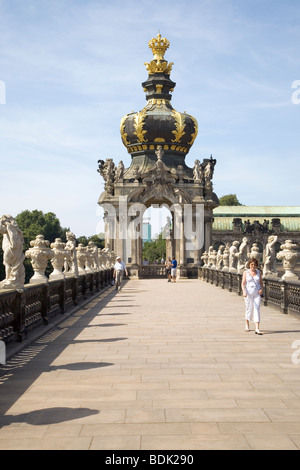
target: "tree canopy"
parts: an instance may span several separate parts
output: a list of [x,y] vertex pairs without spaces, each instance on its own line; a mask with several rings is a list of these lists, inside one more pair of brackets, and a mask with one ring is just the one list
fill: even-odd
[[219,198],[219,204],[222,206],[239,206],[243,205],[239,202],[237,197],[236,194],[227,194],[229,195],[225,195]]
[[163,238],[163,233],[159,234],[158,238],[149,242],[150,241],[148,241],[144,243],[143,252],[143,258],[146,258],[148,261],[153,262],[156,260],[161,260],[161,257],[165,259],[166,255],[166,239]]
[[55,238],[61,238],[65,241],[65,233],[70,229],[62,227],[59,220],[54,213],[50,212],[44,214],[42,211],[38,210],[28,211],[30,210],[25,210],[17,215],[15,219],[18,225],[23,232],[24,242],[24,249],[28,249],[30,246],[30,241],[34,240],[37,235],[43,235],[45,239],[51,243],[55,241]]

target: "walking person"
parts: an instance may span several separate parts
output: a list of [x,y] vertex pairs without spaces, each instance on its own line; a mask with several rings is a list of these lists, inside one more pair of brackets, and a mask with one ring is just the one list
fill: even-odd
[[249,267],[243,274],[242,281],[242,289],[246,307],[245,316],[246,323],[245,326],[245,331],[250,331],[249,322],[254,320],[255,326],[255,334],[262,335],[259,328],[260,320],[260,312],[261,296],[263,292],[263,285],[261,273],[258,269],[258,262],[256,258],[251,258],[248,263]]
[[171,275],[173,282],[176,282],[177,265],[177,261],[173,255],[172,262],[171,271]]
[[122,261],[120,256],[119,255],[116,259],[116,264],[115,262],[113,276],[115,280],[115,289],[119,291],[121,290],[121,284],[123,279],[124,273],[125,273],[127,277],[128,273],[128,272],[124,262]]
[[170,257],[169,256],[165,263],[166,273],[168,280],[168,282],[171,282],[171,272],[172,262]]

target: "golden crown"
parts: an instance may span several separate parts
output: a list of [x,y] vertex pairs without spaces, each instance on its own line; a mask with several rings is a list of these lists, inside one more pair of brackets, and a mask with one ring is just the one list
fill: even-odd
[[154,60],[158,60],[159,61],[164,59],[164,55],[166,51],[169,47],[170,43],[166,38],[162,38],[160,33],[159,35],[158,33],[157,38],[152,38],[149,42],[148,44],[151,49],[154,56]]

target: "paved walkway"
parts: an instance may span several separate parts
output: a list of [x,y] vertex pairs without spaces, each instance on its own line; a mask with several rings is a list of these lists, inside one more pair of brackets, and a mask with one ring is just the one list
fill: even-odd
[[253,449],[300,449],[300,320],[266,307],[262,307],[262,336],[244,332],[243,298],[199,280],[180,280],[174,285],[163,280],[128,281],[119,294],[110,289],[13,356],[0,369],[0,449],[91,449],[130,450]]

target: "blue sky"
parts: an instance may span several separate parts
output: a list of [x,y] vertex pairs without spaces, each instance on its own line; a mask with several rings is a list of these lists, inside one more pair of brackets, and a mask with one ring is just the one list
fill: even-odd
[[300,205],[299,156],[300,98],[292,84],[300,78],[299,58],[300,44],[300,0],[191,0],[187,3],[176,0],[121,0],[0,0],[0,148],[1,182],[0,188],[1,214],[9,213],[14,216],[26,209],[55,212],[63,226],[69,227],[77,236],[96,234],[101,216],[96,202],[103,189],[103,182],[97,170],[97,159],[113,158],[116,164],[121,160],[129,167],[131,157],[121,142],[119,126],[121,118],[128,112],[141,110],[147,104],[141,83],[148,78],[144,64],[153,58],[147,42],[159,32],[171,42],[165,58],[174,63],[171,78],[176,84],[171,103],[177,111],[190,113],[198,120],[199,134],[186,159],[188,166],[211,155],[217,159],[214,177],[214,190],[219,197],[233,192],[244,205]]

